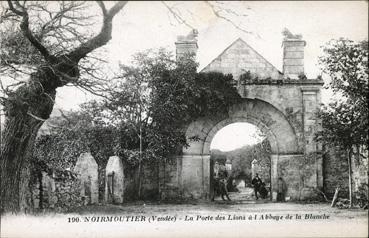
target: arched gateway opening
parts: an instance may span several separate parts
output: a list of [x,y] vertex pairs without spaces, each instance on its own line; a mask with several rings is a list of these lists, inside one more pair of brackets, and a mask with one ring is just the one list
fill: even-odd
[[[227,125],[216,133],[211,143],[210,166],[210,194],[213,194],[219,184],[220,177],[226,175],[227,189],[230,199],[238,202],[258,200],[264,202],[271,200],[271,158],[270,160],[271,150],[270,144],[266,136],[257,127],[252,124],[244,122],[238,122]],[[261,182],[254,186],[252,181],[256,182],[256,174],[260,178]],[[257,192],[255,195],[255,188]]]
[[[229,124],[241,122],[251,123],[260,129],[270,143],[271,153],[270,157],[272,200],[277,198],[277,184],[279,177],[286,181],[287,186],[286,197],[292,200],[300,200],[313,198],[316,194],[315,189],[323,189],[323,165],[321,155],[321,145],[314,141],[314,134],[320,127],[316,113],[321,101],[321,88],[324,82],[320,79],[309,79],[304,77],[304,49],[306,42],[299,36],[286,36],[283,41],[283,72],[281,72],[244,41],[240,38],[236,40],[211,62],[200,71],[203,72],[220,72],[224,74],[232,74],[239,94],[243,98],[243,102],[232,107],[228,113],[201,118],[193,122],[187,127],[186,134],[187,138],[199,138],[199,140],[191,141],[188,147],[183,149],[183,153],[176,157],[176,170],[170,178],[170,185],[176,187],[179,197],[186,198],[201,198],[210,199],[210,145],[216,133]],[[176,52],[178,59],[185,53],[196,53],[198,48],[197,41],[197,31],[188,35],[178,37],[176,44]],[[252,77],[246,77],[245,72],[249,72]]]
[[[294,129],[290,124],[284,114],[272,105],[264,101],[257,99],[243,99],[243,102],[232,107],[227,114],[204,118],[201,118],[189,125],[186,134],[188,138],[196,136],[200,140],[191,141],[189,147],[184,148],[181,163],[181,189],[184,197],[199,198],[210,199],[211,181],[211,153],[210,146],[216,133],[226,126],[235,123],[244,122],[252,124],[259,128],[268,140],[270,144],[270,164],[271,190],[272,200],[276,199],[276,186],[278,178],[284,174],[286,163],[284,163],[284,169],[280,168],[279,164],[284,161],[288,160],[287,165],[294,159],[298,160],[301,155],[296,134]],[[289,192],[290,197],[296,193],[294,186],[291,186]]]

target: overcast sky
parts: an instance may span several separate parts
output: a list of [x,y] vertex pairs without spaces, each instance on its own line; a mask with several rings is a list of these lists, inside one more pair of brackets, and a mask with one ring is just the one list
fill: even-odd
[[[282,1],[244,2],[226,2],[226,7],[247,15],[238,17],[229,16],[234,22],[253,34],[247,34],[237,29],[228,22],[213,15],[209,7],[202,2],[175,2],[175,7],[179,9],[189,23],[199,31],[198,43],[199,47],[197,58],[200,64],[200,69],[205,66],[235,40],[240,37],[244,40],[281,71],[282,69],[282,31],[286,26],[292,33],[302,34],[307,43],[305,50],[305,70],[308,77],[315,78],[320,72],[317,62],[318,57],[321,53],[320,47],[333,38],[345,37],[354,40],[360,40],[367,39],[368,33],[368,1]],[[129,2],[114,20],[113,31],[113,37],[106,47],[111,65],[116,65],[120,62],[128,63],[132,54],[145,49],[163,47],[173,50],[177,35],[185,35],[191,30],[187,26],[179,24],[172,18],[164,5],[160,2]],[[87,94],[72,88],[63,88],[58,90],[57,106],[67,109],[77,108],[78,104],[90,98]],[[329,94],[323,94],[323,101],[329,100]]]

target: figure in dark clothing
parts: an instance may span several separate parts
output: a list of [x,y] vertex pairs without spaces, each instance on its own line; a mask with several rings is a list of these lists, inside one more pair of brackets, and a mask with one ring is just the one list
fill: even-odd
[[284,202],[285,202],[285,195],[286,189],[286,185],[285,183],[281,177],[278,178],[277,189],[277,201]]
[[262,180],[259,177],[257,172],[256,175],[252,180],[252,182],[251,182],[254,188],[254,192],[255,194],[256,200],[258,200],[258,196],[257,193],[258,193],[260,188],[262,184]]
[[214,170],[214,190],[213,195],[211,201],[214,201],[215,195],[217,194],[221,195],[222,200],[225,201],[224,195],[227,199],[228,201],[232,201],[231,200],[228,195],[227,185],[228,177],[228,173],[224,165],[220,165],[219,168],[220,169]]
[[268,192],[268,191],[265,186],[265,184],[266,183],[262,182],[259,188],[259,191],[258,191],[262,199],[263,199],[267,198]]

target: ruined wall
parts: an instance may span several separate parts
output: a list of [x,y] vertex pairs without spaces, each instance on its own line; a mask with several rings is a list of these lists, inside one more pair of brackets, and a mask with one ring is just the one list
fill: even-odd
[[342,188],[340,192],[342,195],[347,196],[348,186],[348,165],[346,156],[346,152],[341,150],[338,146],[330,149],[324,153],[323,157],[324,189],[325,194],[332,199],[336,187],[339,186]]
[[279,156],[278,161],[278,177],[280,177],[285,181],[287,188],[286,194],[286,198],[288,197],[292,200],[300,200],[315,199],[318,194],[315,189],[317,188],[316,164],[316,160],[319,155],[313,154],[308,155],[287,155]]
[[181,197],[180,184],[180,173],[179,169],[180,167],[179,163],[181,162],[179,157],[173,157],[172,158],[168,158],[166,162],[164,162],[160,163],[159,181],[160,183],[160,199],[165,200],[170,200],[177,199]]
[[[348,185],[349,181],[348,174],[348,166],[347,153],[343,150],[338,147],[331,148],[326,148],[326,151],[323,156],[324,183],[324,192],[330,199],[333,195],[337,186],[340,186],[341,190],[338,196],[348,198]],[[358,155],[355,150],[351,161],[352,163],[352,188],[354,193],[358,191],[360,188],[364,188],[368,193],[368,156],[367,151],[364,150]]]
[[80,181],[76,177],[71,174],[64,174],[62,175],[57,173],[49,174],[42,172],[39,177],[32,185],[32,191],[31,189],[33,208],[37,210],[55,210],[59,212],[67,211],[72,208],[81,206],[86,204],[84,199],[81,195],[80,185],[81,185]]

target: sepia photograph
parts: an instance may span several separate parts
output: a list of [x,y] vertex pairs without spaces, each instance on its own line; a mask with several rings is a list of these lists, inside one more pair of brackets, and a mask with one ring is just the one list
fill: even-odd
[[197,238],[289,237],[368,237],[369,172],[368,167],[368,49],[368,1],[31,1],[9,0],[0,3],[0,238],[76,237],[81,238],[156,237]]

